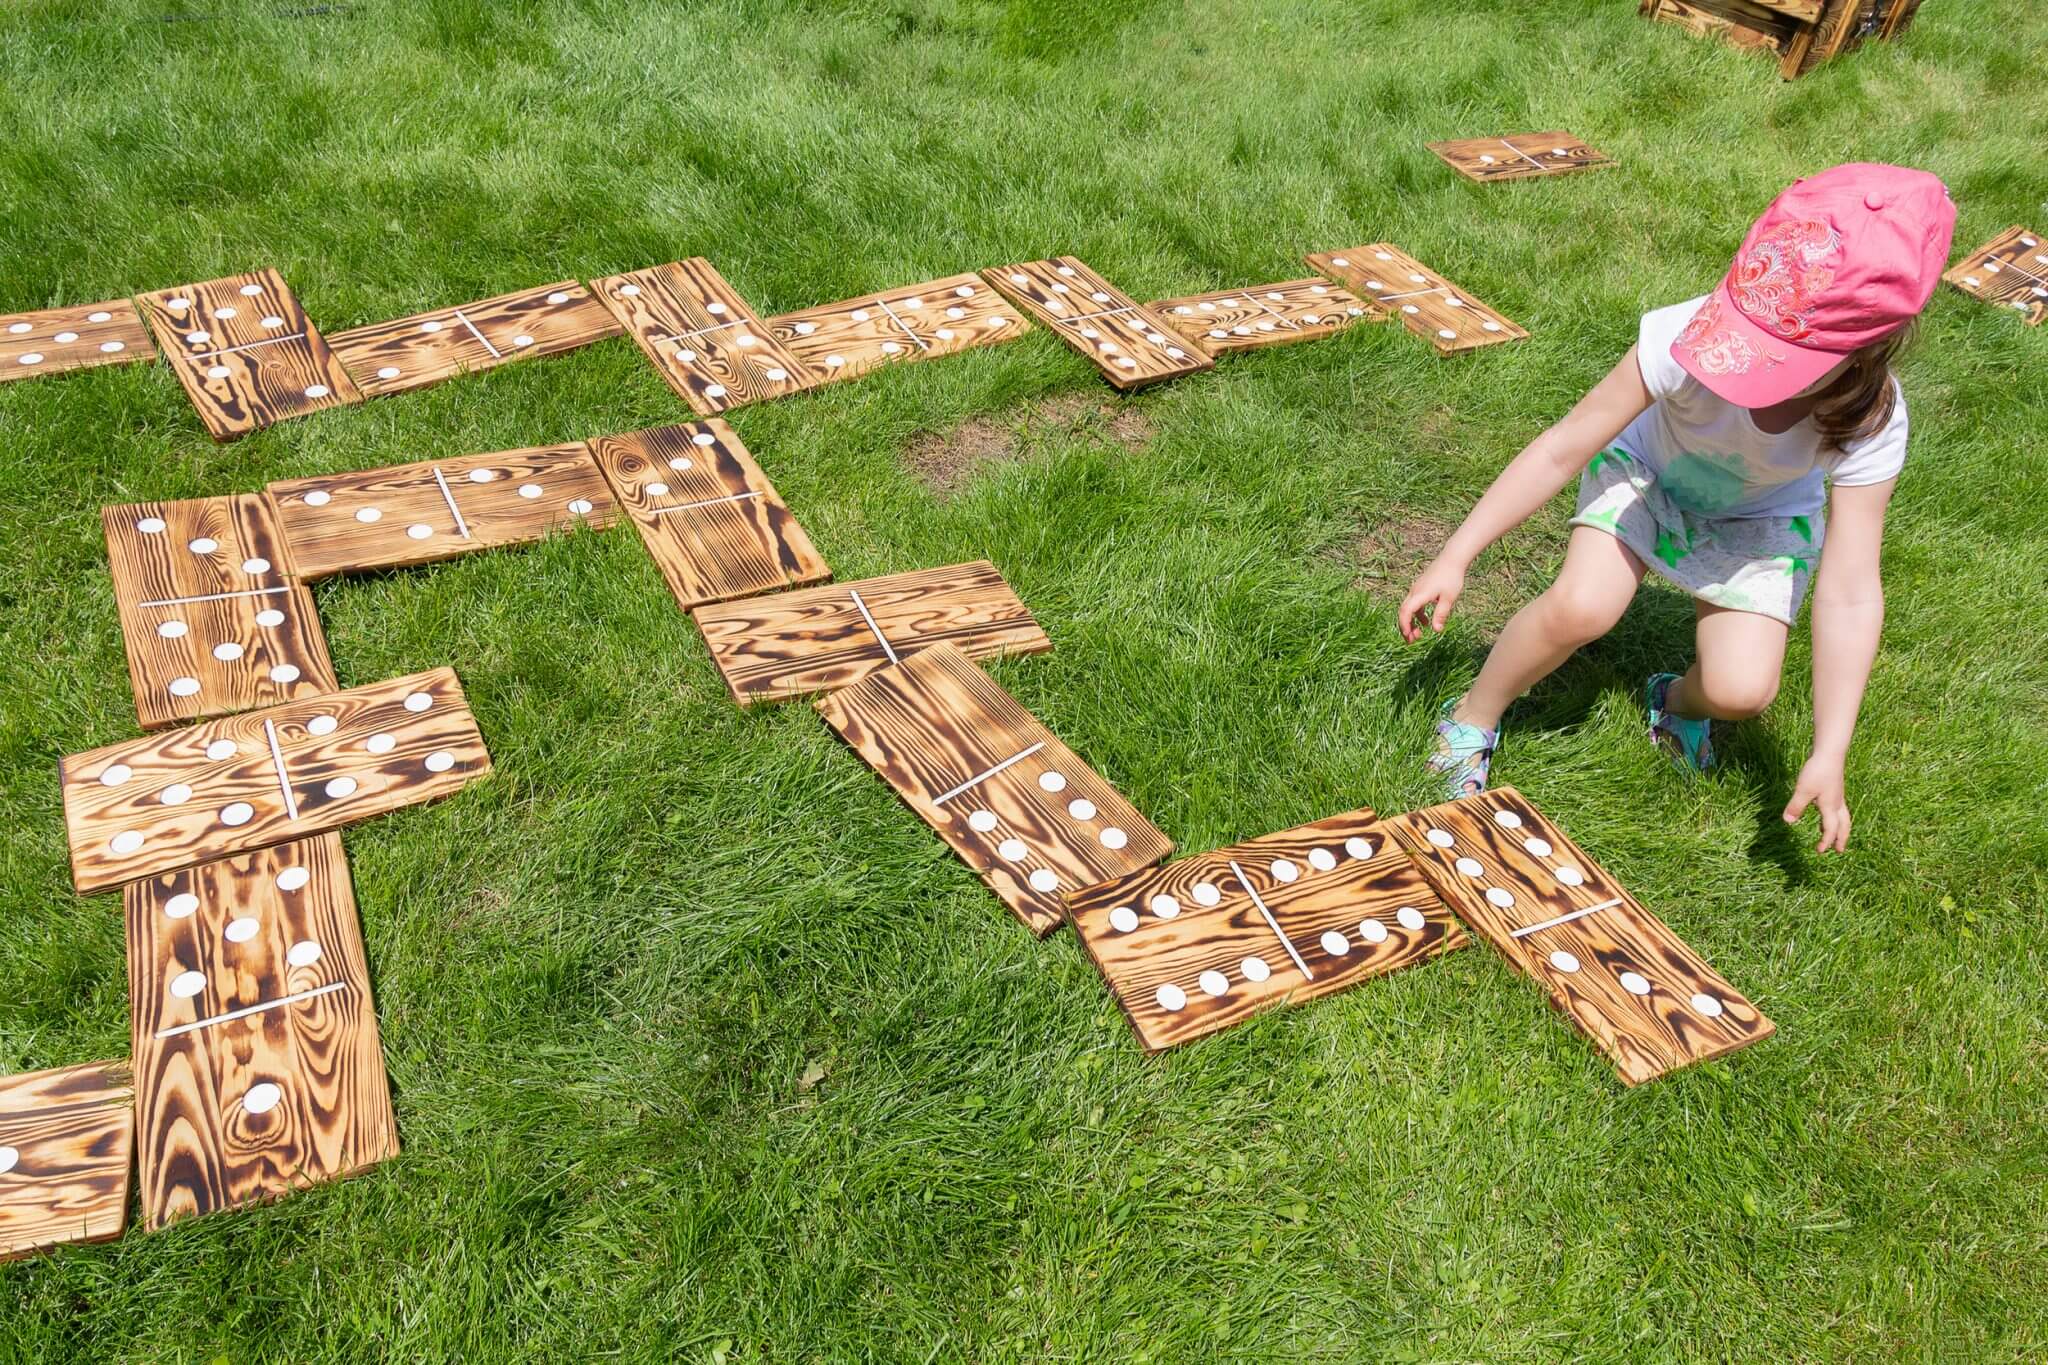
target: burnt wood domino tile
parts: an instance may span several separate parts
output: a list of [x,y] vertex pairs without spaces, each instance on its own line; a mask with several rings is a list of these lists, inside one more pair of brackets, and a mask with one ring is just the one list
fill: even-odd
[[956,646],[940,643],[814,703],[823,718],[970,867],[1029,929],[1042,937],[1060,925],[1064,894],[1155,863],[1172,850],[1172,842]]
[[144,1226],[152,1231],[174,1220],[277,1197],[291,1190],[346,1176],[398,1154],[398,1140],[356,909],[339,834],[325,833],[131,883],[124,890],[136,1100],[137,1151]]
[[274,482],[268,488],[297,572],[304,578],[422,564],[481,550],[530,542],[575,526],[607,527],[617,519],[617,506],[585,443],[577,442]]
[[1435,888],[1467,924],[1549,993],[1552,1002],[1606,1057],[1631,1086],[1762,1040],[1776,1027],[1514,788],[1501,788],[1393,819],[1388,825]]
[[135,1115],[126,1062],[104,1062],[72,1066],[0,1078],[0,1261],[17,1258],[61,1244],[105,1241],[119,1236],[126,1226]]
[[0,383],[98,366],[154,360],[155,351],[132,302],[122,300],[0,315]]
[[1215,362],[1204,349],[1190,346],[1154,309],[1138,304],[1075,257],[1060,257],[984,270],[986,280],[1049,326],[1060,339],[1090,360],[1113,386],[1126,391],[1211,368]]
[[1329,336],[1368,315],[1364,304],[1343,287],[1318,278],[1252,286],[1238,290],[1222,290],[1154,302],[1147,307],[1167,321],[1176,332],[1210,355]]
[[712,419],[596,438],[589,447],[626,516],[630,518],[677,599],[685,609],[829,578],[831,570],[728,423]]
[[386,396],[429,386],[461,373],[487,370],[512,361],[562,353],[623,332],[610,311],[578,281],[566,280],[469,303],[342,331],[331,338],[333,352],[366,397]]
[[1555,131],[1432,142],[1424,145],[1466,179],[1481,183],[1537,178],[1611,166],[1615,162],[1567,131]]
[[1398,317],[1410,331],[1429,340],[1440,354],[1451,354],[1487,345],[1528,338],[1525,330],[1389,243],[1374,243],[1344,251],[1312,253],[1305,259],[1319,273],[1348,285],[1364,299],[1369,315]]
[[1965,294],[2017,312],[2028,325],[2040,325],[2048,316],[2048,249],[2037,234],[2015,224],[1964,257],[1942,277]]
[[215,441],[227,441],[286,418],[361,401],[361,394],[277,271],[269,269],[145,294],[136,299],[176,375]]
[[1132,874],[1068,894],[1066,913],[1146,1050],[1155,1053],[1234,1026],[1264,1009],[1316,999],[1467,944],[1465,931],[1369,809],[1362,809]]
[[117,607],[137,711],[143,728],[152,729],[336,690],[338,684],[310,591],[296,578],[269,502],[258,493],[105,507],[101,513]]
[[1048,652],[1053,644],[992,563],[980,561],[774,594],[695,610],[694,618],[735,702],[748,705],[844,687],[935,644],[953,644],[970,658]]
[[707,259],[691,259],[598,279],[591,287],[674,390],[699,415],[710,416],[737,406],[797,393],[818,383],[820,378],[784,346]]
[[443,797],[490,770],[490,759],[453,669],[442,668],[210,721],[66,757],[59,766],[74,884],[85,893],[338,828],[405,806]]
[[852,378],[896,362],[935,358],[1017,337],[1033,329],[1014,307],[977,275],[963,274],[772,317],[765,323],[773,336],[823,383]]

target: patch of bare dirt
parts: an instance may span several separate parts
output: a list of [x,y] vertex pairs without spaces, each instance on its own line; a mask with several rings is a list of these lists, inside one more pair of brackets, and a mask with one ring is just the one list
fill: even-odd
[[1144,410],[1129,403],[1086,394],[1063,394],[1031,402],[1005,413],[973,417],[944,432],[919,433],[907,444],[903,455],[911,470],[939,496],[948,496],[967,484],[986,464],[1019,457],[1035,437],[1055,433],[1071,435],[1093,430],[1131,451],[1140,449],[1154,437],[1154,425]]
[[[1352,541],[1331,551],[1332,558],[1352,573],[1354,586],[1390,602],[1398,602],[1418,574],[1426,568],[1458,526],[1454,519],[1397,507]],[[1546,544],[1533,525],[1510,535],[1503,543],[1483,553],[1468,572],[1466,588],[1455,612],[1477,623],[1500,624],[1548,583],[1548,576],[1532,556]],[[1561,535],[1553,542],[1561,550]]]

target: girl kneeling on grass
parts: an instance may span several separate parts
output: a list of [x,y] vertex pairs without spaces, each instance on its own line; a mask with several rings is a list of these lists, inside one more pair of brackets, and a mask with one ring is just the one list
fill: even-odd
[[1814,743],[1783,816],[1790,823],[1818,803],[1822,851],[1844,849],[1851,824],[1844,791],[1845,758],[1880,636],[1883,612],[1879,551],[1884,514],[1907,450],[1907,408],[1889,365],[1940,280],[1956,215],[1942,182],[1924,171],[1851,163],[1795,183],[1753,224],[1724,281],[1710,295],[1645,314],[1636,346],[1563,419],[1537,437],[1504,469],[1399,605],[1400,632],[1413,643],[1425,608],[1432,628],[1443,630],[1475,556],[1534,512],[1583,468],[1565,561],[1556,581],[1509,621],[1468,693],[1443,705],[1431,768],[1445,775],[1449,797],[1484,791],[1503,713],[1516,698],[1618,622],[1649,568],[1696,598],[1696,659],[1684,674],[1654,673],[1645,684],[1650,737],[1686,770],[1711,766],[1710,722],[1755,717],[1775,698],[1790,628],[1817,564],[1813,619]]

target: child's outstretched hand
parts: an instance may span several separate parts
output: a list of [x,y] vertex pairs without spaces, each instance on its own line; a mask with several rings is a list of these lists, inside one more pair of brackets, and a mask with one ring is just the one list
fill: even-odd
[[1443,630],[1465,585],[1465,571],[1459,564],[1447,562],[1440,554],[1414,581],[1398,610],[1397,626],[1405,641],[1413,644],[1422,633],[1420,612],[1426,607],[1431,608],[1427,621],[1436,633]]
[[1851,815],[1846,803],[1844,769],[1841,761],[1815,755],[1802,767],[1791,799],[1783,813],[1783,819],[1789,824],[1797,823],[1811,804],[1818,807],[1821,823],[1821,836],[1816,852],[1845,851],[1851,827]]

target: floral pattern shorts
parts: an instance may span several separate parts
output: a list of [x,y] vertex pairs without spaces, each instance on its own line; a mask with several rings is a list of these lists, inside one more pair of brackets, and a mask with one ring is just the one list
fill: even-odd
[[1616,445],[1593,457],[1581,479],[1573,526],[1588,526],[1613,534],[1650,568],[1697,599],[1719,607],[1762,614],[1790,625],[1795,622],[1825,538],[1823,516],[1731,518],[1689,512],[1676,504],[1647,464]]

